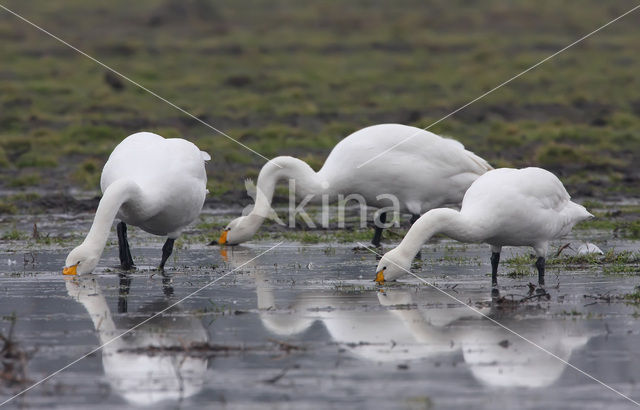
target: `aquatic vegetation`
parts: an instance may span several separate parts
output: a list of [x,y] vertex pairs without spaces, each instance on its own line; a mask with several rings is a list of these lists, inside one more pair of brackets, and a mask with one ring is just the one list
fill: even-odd
[[637,289],[635,292],[624,295],[624,299],[629,303],[635,305],[640,305],[640,289]]
[[2,318],[2,320],[10,323],[7,334],[0,332],[0,355],[2,367],[0,369],[0,381],[8,387],[22,386],[32,382],[26,375],[28,361],[32,358],[36,351],[35,349],[29,351],[25,350],[15,338],[15,326],[17,319],[15,312]]
[[575,255],[563,255],[554,258],[550,258],[548,263],[551,265],[570,266],[593,265],[601,265],[606,266],[611,265],[615,266],[626,265],[638,265],[640,262],[640,253],[636,252],[626,251],[617,252],[612,249],[607,251],[604,255],[595,254]]
[[[559,256],[551,257],[547,259],[547,266],[562,270],[583,269],[599,269],[606,274],[625,274],[640,275],[640,253],[636,252],[626,251],[617,252],[612,249],[607,251],[604,255],[595,254],[575,255],[568,255],[564,253]],[[534,274],[534,265],[535,259],[527,254],[521,254],[508,259],[504,262],[510,269],[508,276],[513,277],[520,277]]]
[[18,208],[16,205],[5,200],[0,200],[0,214],[14,214],[18,212]]
[[2,236],[1,239],[6,240],[19,240],[26,239],[27,236],[23,233],[18,230],[14,227],[9,231],[5,232]]

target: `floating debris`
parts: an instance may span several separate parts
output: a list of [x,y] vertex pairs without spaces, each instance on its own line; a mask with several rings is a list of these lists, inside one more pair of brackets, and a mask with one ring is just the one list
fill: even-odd
[[579,255],[595,254],[604,255],[604,253],[599,247],[592,243],[585,243],[581,245],[580,245],[576,251],[576,254]]

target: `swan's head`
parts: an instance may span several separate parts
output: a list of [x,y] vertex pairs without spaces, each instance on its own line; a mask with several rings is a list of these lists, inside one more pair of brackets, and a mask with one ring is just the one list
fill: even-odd
[[397,247],[384,255],[380,260],[377,267],[375,281],[379,283],[393,280],[404,275],[409,271],[411,264],[411,258],[407,258]]
[[63,275],[68,275],[87,274],[92,272],[98,264],[101,254],[87,246],[82,244],[71,251],[67,257],[63,271]]
[[260,224],[255,222],[252,217],[248,215],[239,217],[230,222],[225,228],[222,233],[219,240],[219,245],[236,245],[248,241],[252,238],[259,228]]

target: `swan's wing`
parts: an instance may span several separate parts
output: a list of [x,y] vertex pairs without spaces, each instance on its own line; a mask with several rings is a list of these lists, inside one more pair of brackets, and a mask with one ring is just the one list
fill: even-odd
[[[465,149],[463,144],[453,139],[445,138],[425,130],[409,126],[397,124],[380,124],[362,129],[355,132],[336,144],[319,173],[331,174],[336,170],[343,170],[351,167],[360,169],[363,164],[367,164],[374,160],[372,165],[383,163],[387,169],[394,168],[405,171],[410,168],[423,175],[432,174],[444,178],[462,173],[471,173],[480,175],[493,168],[484,159]],[[368,173],[371,172],[371,168],[361,168]]]
[[566,207],[570,200],[570,196],[561,181],[555,175],[550,172],[540,168],[531,167],[518,170],[518,175],[521,179],[522,183],[515,182],[515,184],[522,193],[537,201],[543,208],[559,211]]
[[481,175],[494,168],[488,162],[474,153],[466,149],[463,144],[453,139],[441,137],[429,132],[424,141],[429,144],[428,150],[423,148],[421,151],[413,151],[423,153],[424,160],[431,164],[433,168],[439,170],[443,176],[454,176],[459,174],[472,173],[477,175]]
[[460,149],[465,149],[464,145],[460,142],[450,137],[441,136],[443,143],[444,143],[452,144],[450,145]]
[[463,200],[463,209],[466,203],[471,204],[483,203],[488,204],[506,203],[512,205],[517,202],[521,205],[520,210],[526,208],[530,210],[529,206],[536,204],[535,209],[543,209],[559,211],[565,208],[570,200],[570,196],[558,178],[550,172],[540,168],[531,167],[522,169],[501,168],[490,172],[477,179],[467,191]]

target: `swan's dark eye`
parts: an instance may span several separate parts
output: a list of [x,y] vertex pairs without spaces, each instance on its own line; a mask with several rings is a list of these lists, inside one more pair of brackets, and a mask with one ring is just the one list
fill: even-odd
[[388,268],[385,266],[384,265],[382,269],[385,270]]
[[78,265],[82,262],[79,261],[75,264]]

